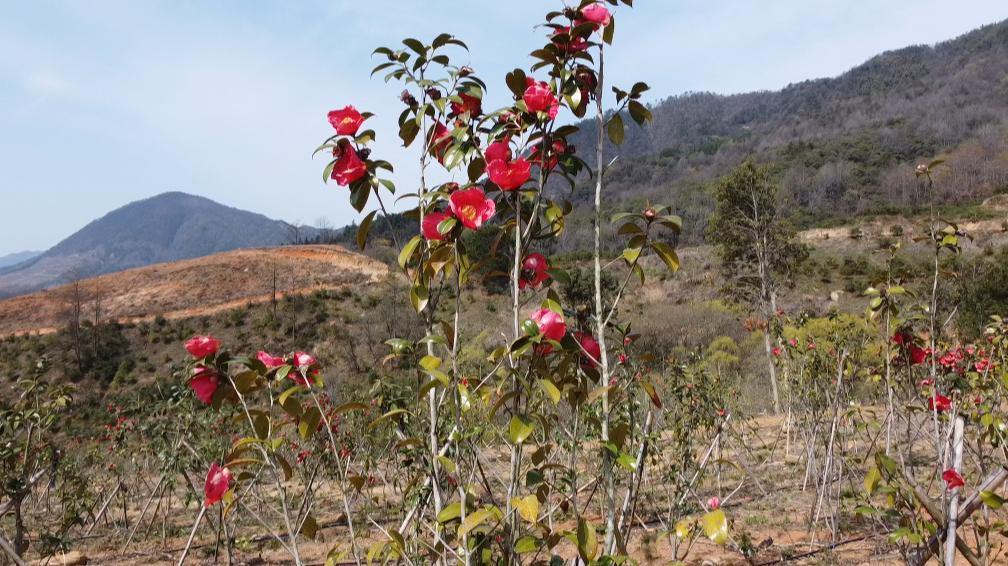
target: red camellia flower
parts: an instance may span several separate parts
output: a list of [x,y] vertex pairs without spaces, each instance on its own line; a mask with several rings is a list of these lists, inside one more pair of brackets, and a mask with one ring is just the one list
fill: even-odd
[[983,373],[990,369],[992,364],[988,358],[983,358],[975,363],[975,368],[978,373]]
[[438,225],[444,220],[450,217],[449,215],[443,212],[431,212],[426,214],[425,215],[422,224],[422,234],[427,240],[434,241],[441,241],[445,236],[439,232]]
[[434,125],[430,134],[429,141],[430,153],[443,165],[446,153],[451,143],[451,131],[444,125],[439,122]]
[[219,341],[212,337],[207,335],[197,335],[189,339],[185,344],[186,349],[194,358],[204,358],[216,353],[219,347]]
[[951,400],[947,397],[937,393],[930,398],[928,404],[929,410],[940,412],[946,412],[951,410]]
[[265,365],[267,369],[275,368],[284,365],[284,359],[281,357],[274,356],[264,351],[257,351],[256,358]]
[[546,339],[557,341],[561,340],[566,333],[566,325],[561,314],[549,309],[542,308],[532,313],[529,318],[538,325],[540,331]]
[[485,158],[487,163],[499,160],[507,162],[511,160],[512,156],[509,138],[496,141],[488,145],[484,153]]
[[205,493],[205,507],[209,507],[219,502],[228,491],[232,477],[230,470],[226,467],[219,466],[215,461],[210,467],[206,478],[204,491]]
[[533,253],[526,256],[522,264],[522,271],[519,280],[519,289],[522,290],[529,286],[537,289],[550,278],[547,272],[549,265],[545,257],[539,253]]
[[595,24],[596,28],[608,26],[611,21],[611,14],[604,4],[600,3],[596,3],[585,7],[581,11],[581,18],[576,22],[579,24],[586,22],[590,22]]
[[303,351],[298,351],[294,353],[292,362],[297,371],[288,372],[288,377],[296,383],[303,386],[310,386],[307,375],[314,375],[319,373],[319,369],[317,366],[317,361],[315,357]]
[[203,366],[198,366],[193,370],[193,375],[190,379],[190,386],[197,398],[202,402],[209,405],[219,385],[219,376],[216,370]]
[[942,475],[942,479],[946,482],[948,491],[956,489],[965,485],[964,479],[959,472],[954,469],[946,469]]
[[452,214],[461,221],[466,228],[476,230],[486,221],[490,219],[495,213],[495,202],[491,199],[486,197],[482,189],[475,187],[469,189],[456,191],[449,197]]
[[336,181],[339,186],[347,186],[360,179],[366,175],[367,171],[366,164],[362,161],[353,147],[346,145],[341,150],[338,148],[334,149],[334,154],[338,151],[338,156],[332,171],[331,178]]
[[462,102],[454,101],[450,103],[453,114],[458,115],[468,113],[472,118],[480,115],[482,111],[481,104],[481,99],[466,93],[459,93],[458,95]]
[[531,162],[548,170],[552,170],[557,165],[559,157],[567,152],[568,147],[565,140],[561,139],[557,139],[552,142],[552,148],[547,153],[545,160],[541,156],[541,148],[542,144],[535,146],[529,158]]
[[570,37],[571,27],[561,27],[554,32],[551,36],[551,42],[567,54],[577,53],[587,49],[589,45],[586,39],[582,37]]
[[489,162],[487,166],[487,173],[490,180],[503,190],[508,191],[513,190],[519,187],[529,179],[531,174],[531,164],[523,158],[512,161],[507,161],[499,159]]
[[622,365],[626,364],[628,360],[628,356],[624,353],[620,353],[618,360],[618,364]]
[[[552,108],[559,105],[555,96],[547,83],[542,81],[537,81],[531,77],[527,77],[527,87],[524,93],[523,98],[528,111],[533,113],[547,111],[553,112]],[[555,113],[551,117],[555,117]]]
[[930,348],[926,349],[923,349],[915,345],[910,345],[909,350],[910,361],[911,365],[917,365],[923,363],[929,354]]
[[782,351],[780,347],[774,347],[772,350],[772,355],[776,357],[778,357],[781,355]]
[[352,136],[356,134],[360,126],[366,118],[352,106],[347,106],[339,110],[333,110],[328,113],[328,117],[329,121],[339,135],[347,135]]
[[601,358],[601,351],[600,346],[591,334],[582,332],[575,332],[574,337],[580,345],[582,350],[581,363],[582,367],[589,368],[595,368]]

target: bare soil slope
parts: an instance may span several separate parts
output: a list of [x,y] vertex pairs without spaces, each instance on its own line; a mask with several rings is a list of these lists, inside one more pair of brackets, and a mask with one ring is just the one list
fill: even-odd
[[[158,315],[168,318],[184,318],[212,313],[249,303],[266,302],[272,300],[274,265],[278,296],[353,285],[365,285],[382,279],[388,271],[380,262],[337,246],[317,245],[246,249],[175,262],[158,264],[80,280],[81,319],[92,320],[97,305],[101,319],[134,322],[151,319]],[[74,284],[68,284],[57,288],[0,301],[0,335],[32,332],[47,333],[65,325],[71,318],[75,302]]]

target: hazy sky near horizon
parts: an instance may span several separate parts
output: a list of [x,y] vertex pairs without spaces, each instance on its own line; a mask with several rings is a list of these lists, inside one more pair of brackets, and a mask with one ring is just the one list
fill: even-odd
[[[300,1],[226,0],[211,2],[168,0],[0,1],[0,206],[6,213],[0,227],[0,254],[50,247],[94,219],[129,202],[171,190],[184,191],[283,220],[312,224],[323,215],[334,225],[346,225],[356,218],[343,189],[321,181],[322,158],[312,161],[311,152],[332,131],[324,116],[328,110],[350,104],[379,114],[369,125],[378,131],[377,153],[399,165],[395,179],[402,192],[412,187],[415,159],[398,148],[395,125],[400,87],[369,76],[372,49],[411,36],[427,39],[444,30],[468,42],[471,52],[455,61],[472,65],[489,84],[487,108],[507,103],[503,74],[516,65],[528,66],[527,52],[541,44],[545,31],[532,27],[546,10],[562,6],[561,0],[476,1],[472,0],[304,0]],[[638,0],[634,9],[617,10],[617,43],[607,54],[609,81],[624,85],[643,79],[652,86],[650,101],[689,91],[731,93],[778,88],[807,79],[837,75],[885,50],[947,40],[979,26],[1008,18],[1008,3],[1003,0],[962,0],[953,7],[937,0]]]

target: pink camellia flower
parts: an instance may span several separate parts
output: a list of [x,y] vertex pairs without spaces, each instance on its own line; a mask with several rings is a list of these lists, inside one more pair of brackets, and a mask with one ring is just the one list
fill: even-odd
[[272,369],[284,365],[284,360],[282,357],[274,356],[264,351],[258,351],[256,355],[257,360],[258,360],[265,365],[267,369]]
[[954,469],[951,468],[944,471],[941,478],[946,482],[948,491],[954,490],[965,485],[964,479],[960,473]]
[[582,350],[581,359],[581,366],[587,368],[595,368],[598,364],[601,357],[601,351],[600,346],[591,334],[579,331],[574,333],[574,337],[580,345]]
[[451,216],[443,212],[431,212],[426,214],[425,215],[421,226],[423,235],[427,240],[434,241],[441,241],[445,236],[439,232],[438,225]]
[[930,411],[945,412],[950,411],[952,407],[950,399],[940,394],[936,394],[931,397],[928,402],[928,406]]
[[220,344],[218,340],[208,335],[197,335],[190,338],[185,344],[185,348],[194,358],[204,358],[217,352]]
[[810,341],[807,345],[807,349],[812,350],[816,349],[816,345],[815,343]]
[[231,471],[226,467],[222,467],[215,462],[210,465],[206,479],[204,491],[205,495],[205,507],[209,507],[222,500],[222,499],[229,489],[232,476]]
[[190,379],[190,386],[194,393],[197,399],[206,404],[211,404],[214,395],[219,385],[219,376],[216,370],[203,366],[198,366],[193,370],[193,375]]
[[452,101],[450,104],[453,114],[458,115],[468,113],[472,117],[476,117],[480,115],[482,111],[481,104],[481,99],[466,93],[459,93],[458,95],[462,102]]
[[533,253],[526,256],[522,264],[522,270],[519,280],[519,289],[522,290],[529,286],[536,289],[540,288],[543,283],[549,279],[548,269],[550,267],[545,257],[539,253]]
[[992,364],[988,358],[983,358],[975,363],[975,368],[977,372],[983,373],[990,369]]
[[575,23],[580,24],[585,22],[589,22],[595,24],[596,28],[608,26],[611,21],[611,14],[604,4],[600,3],[595,3],[581,9],[581,18]]
[[308,369],[315,365],[317,362],[316,358],[310,354],[302,351],[299,351],[294,354],[293,360],[296,367],[303,370]]
[[531,177],[531,163],[522,158],[512,161],[507,161],[499,159],[489,162],[487,166],[487,172],[489,179],[504,191],[510,191],[516,189],[526,182]]
[[333,167],[331,177],[339,186],[348,186],[366,175],[367,171],[366,164],[362,161],[353,147],[346,145],[341,148],[334,148],[334,154],[338,156]]
[[542,81],[534,81],[536,80],[528,76],[527,81],[527,87],[523,95],[523,100],[529,112],[535,113],[537,112],[550,111],[553,106],[558,104],[557,100],[555,96],[547,83]]
[[958,349],[951,350],[939,358],[939,364],[948,369],[955,367],[962,358],[962,350]]
[[797,339],[793,338],[788,341],[788,342],[791,347],[797,347],[798,343]]
[[709,499],[707,503],[710,510],[715,510],[719,509],[721,505],[721,501],[718,497],[714,496]]
[[533,314],[528,318],[538,325],[540,331],[547,339],[555,341],[561,340],[566,333],[566,325],[561,314],[549,309],[542,308],[532,313]]
[[328,119],[331,124],[339,135],[348,135],[352,136],[356,134],[360,126],[366,118],[352,106],[347,106],[339,110],[333,110],[328,113]]
[[773,347],[771,352],[773,356],[778,357],[781,355],[782,351],[780,347]]
[[934,381],[928,378],[929,379],[924,379],[920,381],[920,385],[921,387],[925,387],[933,385]]
[[468,229],[475,230],[479,228],[495,214],[495,202],[491,199],[486,197],[482,189],[475,187],[469,189],[456,191],[449,197],[452,214]]
[[618,359],[618,363],[621,365],[625,365],[628,361],[628,356],[624,353],[620,353]]
[[484,156],[487,163],[499,160],[507,162],[511,160],[512,156],[509,137],[489,144],[484,152]]

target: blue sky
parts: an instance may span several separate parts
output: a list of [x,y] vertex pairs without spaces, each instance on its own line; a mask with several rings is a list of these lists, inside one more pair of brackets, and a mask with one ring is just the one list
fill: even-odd
[[[506,103],[503,74],[542,42],[543,31],[532,27],[546,10],[563,5],[560,0],[477,1],[473,0],[314,0],[234,1],[157,0],[26,1],[0,0],[0,205],[6,212],[0,227],[0,255],[21,250],[47,248],[99,216],[130,201],[177,189],[281,219],[312,224],[322,215],[337,226],[355,219],[343,189],[321,183],[322,161],[311,159],[311,150],[332,132],[324,117],[328,110],[350,104],[379,114],[370,125],[379,131],[376,153],[398,164],[397,185],[409,189],[414,159],[397,148],[394,124],[401,88],[369,77],[372,48],[412,36],[428,39],[445,30],[469,42],[472,53],[457,60],[472,65],[490,85],[490,107]],[[1003,0],[965,0],[952,4],[929,0],[637,0],[635,9],[617,11],[617,45],[607,58],[610,79],[621,85],[643,80],[652,85],[652,99],[689,91],[738,92],[779,88],[804,79],[836,75],[884,50],[945,40],[979,26],[1008,18],[1008,3]]]

